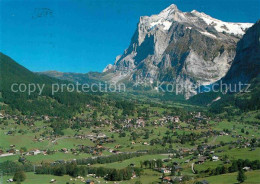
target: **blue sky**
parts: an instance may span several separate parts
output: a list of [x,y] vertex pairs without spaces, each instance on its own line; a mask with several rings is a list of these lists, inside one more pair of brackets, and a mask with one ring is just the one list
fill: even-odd
[[116,56],[123,53],[124,49],[128,47],[131,38],[136,28],[140,16],[156,14],[171,4],[176,4],[181,11],[190,11],[194,9],[204,12],[214,17],[225,21],[240,22],[256,22],[260,17],[260,0],[50,0],[0,0],[0,51],[16,60],[20,64],[33,71],[39,71],[54,70],[66,72],[76,72],[85,73],[89,71],[102,71],[107,64],[113,63]]

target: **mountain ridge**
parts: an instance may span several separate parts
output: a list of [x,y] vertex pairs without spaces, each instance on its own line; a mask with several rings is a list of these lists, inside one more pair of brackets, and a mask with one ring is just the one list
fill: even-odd
[[241,83],[249,82],[254,78],[256,78],[260,71],[260,20],[258,20],[252,27],[248,29],[248,30],[241,40],[238,42],[237,46],[237,50],[236,52],[237,54],[231,67],[227,74],[222,80],[226,83],[232,83],[243,82]]
[[66,80],[71,82],[86,83],[95,83],[100,81],[99,79],[102,74],[103,73],[93,72],[83,73],[65,72],[61,72],[53,70],[54,71],[49,71],[37,72],[37,74],[44,75],[62,80]]
[[[176,5],[171,5],[157,15],[145,16],[141,17],[128,49],[125,50],[123,54],[117,57],[113,65],[109,65],[104,70],[104,76],[113,82],[118,82],[124,80],[132,82],[139,80],[147,80],[152,83],[159,81],[173,82],[184,86],[189,85],[195,85],[197,86],[211,84],[224,77],[230,67],[235,56],[235,52],[236,44],[248,27],[253,25],[249,23],[228,23],[213,18],[203,13],[200,13],[194,10],[191,12],[181,12]],[[187,98],[192,95],[196,94],[196,91],[186,91],[184,90]]]

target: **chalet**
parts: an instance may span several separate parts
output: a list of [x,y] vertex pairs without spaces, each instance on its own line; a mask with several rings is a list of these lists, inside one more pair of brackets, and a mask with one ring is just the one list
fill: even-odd
[[145,127],[145,123],[144,119],[139,119],[136,121],[137,127]]
[[243,167],[243,170],[248,171],[252,170],[251,169],[250,167]]
[[161,173],[168,174],[166,173],[171,173],[171,171],[169,169],[165,168],[161,168]]
[[50,183],[53,183],[57,181],[55,179],[51,179]]
[[244,145],[245,148],[250,147],[251,144],[248,142],[247,141]]
[[68,153],[68,149],[67,148],[63,148],[62,147],[61,152]]
[[133,172],[132,175],[131,179],[133,179],[137,177],[135,172]]
[[37,139],[38,142],[43,142],[45,140],[42,138]]
[[78,153],[77,152],[77,150],[73,148],[71,148],[70,151],[74,154]]
[[121,147],[122,146],[118,144],[117,146],[116,144],[114,148],[117,149]]
[[182,152],[185,153],[187,153],[191,150],[184,148],[186,149],[182,149]]
[[163,179],[163,183],[170,183],[172,179],[169,177],[164,177]]
[[10,148],[14,149],[15,147],[15,145],[10,145]]
[[218,134],[221,136],[227,135],[229,134],[223,131],[222,131]]
[[175,176],[177,177],[172,177],[172,181],[173,183],[177,183],[182,182],[182,176]]
[[87,179],[86,184],[94,184],[94,181],[90,180],[88,180]]
[[180,121],[179,117],[177,116],[174,117],[174,122],[177,123]]
[[113,150],[112,152],[116,154],[117,154],[121,153],[117,150]]
[[86,135],[89,139],[97,137],[96,136],[96,134],[92,133],[91,133],[87,135]]
[[103,139],[108,137],[103,133],[99,133],[97,136],[98,139]]
[[101,145],[97,145],[96,148],[99,149],[103,149],[105,148]]
[[75,135],[74,137],[78,139],[84,139],[86,137],[83,135]]
[[179,172],[180,171],[183,169],[181,166],[174,166],[175,171]]
[[10,149],[6,152],[14,154],[16,153],[16,150],[14,149]]
[[34,151],[30,151],[29,154],[32,155],[37,155],[41,153],[41,151],[39,150],[32,150]]
[[[51,153],[51,151],[50,150],[46,151],[48,150],[44,150],[42,151],[43,155],[46,155]],[[53,150],[53,152],[54,152],[54,151]]]
[[11,178],[7,180],[7,183],[12,182],[13,182],[13,179]]
[[202,164],[206,161],[206,157],[200,157],[198,160],[198,164]]
[[44,116],[44,120],[47,121],[51,120],[50,119],[48,116]]
[[219,157],[217,156],[213,156],[212,159],[212,161],[218,161],[219,159]]

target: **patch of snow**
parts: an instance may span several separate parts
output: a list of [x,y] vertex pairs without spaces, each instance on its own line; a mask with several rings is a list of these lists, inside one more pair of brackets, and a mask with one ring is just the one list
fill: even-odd
[[204,31],[198,31],[204,35],[215,38],[218,38],[216,36],[208,32]]
[[220,20],[213,18],[206,14],[202,12],[199,12],[195,10],[194,9],[191,13],[204,20],[205,23],[212,26],[219,32],[225,32],[231,34],[233,33],[235,35],[242,35],[245,33],[246,29],[251,27],[254,24],[250,23],[240,23],[224,22]]
[[170,26],[171,28],[172,22],[166,21],[165,21],[163,22],[164,28],[164,30],[169,30]]
[[163,30],[169,30],[169,29],[172,24],[173,23],[167,20],[159,19],[161,20],[159,20],[155,22],[150,23],[150,29],[152,29],[156,26],[159,25],[163,25],[164,26]]

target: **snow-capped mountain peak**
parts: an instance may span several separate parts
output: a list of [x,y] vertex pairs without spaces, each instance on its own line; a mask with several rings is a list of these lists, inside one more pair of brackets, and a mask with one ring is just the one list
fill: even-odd
[[174,4],[171,5],[159,13],[158,16],[159,16],[166,19],[170,16],[168,15],[170,15],[177,11],[179,11],[176,5]]
[[[159,14],[150,16],[144,16],[140,17],[140,21],[138,25],[139,29],[139,45],[141,45],[146,35],[153,31],[157,29],[167,33],[171,27],[173,23],[177,22],[180,23],[184,23],[188,24],[190,28],[194,27],[198,28],[201,33],[205,35],[215,39],[219,38],[217,33],[221,33],[232,34],[241,37],[250,26],[254,25],[250,23],[238,23],[226,22],[213,18],[205,13],[194,10],[190,12],[183,12],[178,9],[176,5],[172,4],[167,8],[161,11]],[[208,31],[209,27],[216,30],[215,35]]]
[[[132,38],[131,43],[127,49],[117,58],[113,66],[109,65],[104,71],[109,79],[114,82],[124,80],[135,81],[138,79],[147,79],[150,81],[165,81],[172,82],[186,86],[190,84],[201,85],[210,84],[215,82],[221,78],[227,73],[234,58],[236,50],[236,44],[245,32],[247,28],[251,27],[252,23],[232,23],[221,21],[203,13],[195,10],[191,12],[183,12],[178,9],[176,5],[172,5],[155,15],[141,17],[136,31]],[[188,91],[188,96],[190,95]]]

